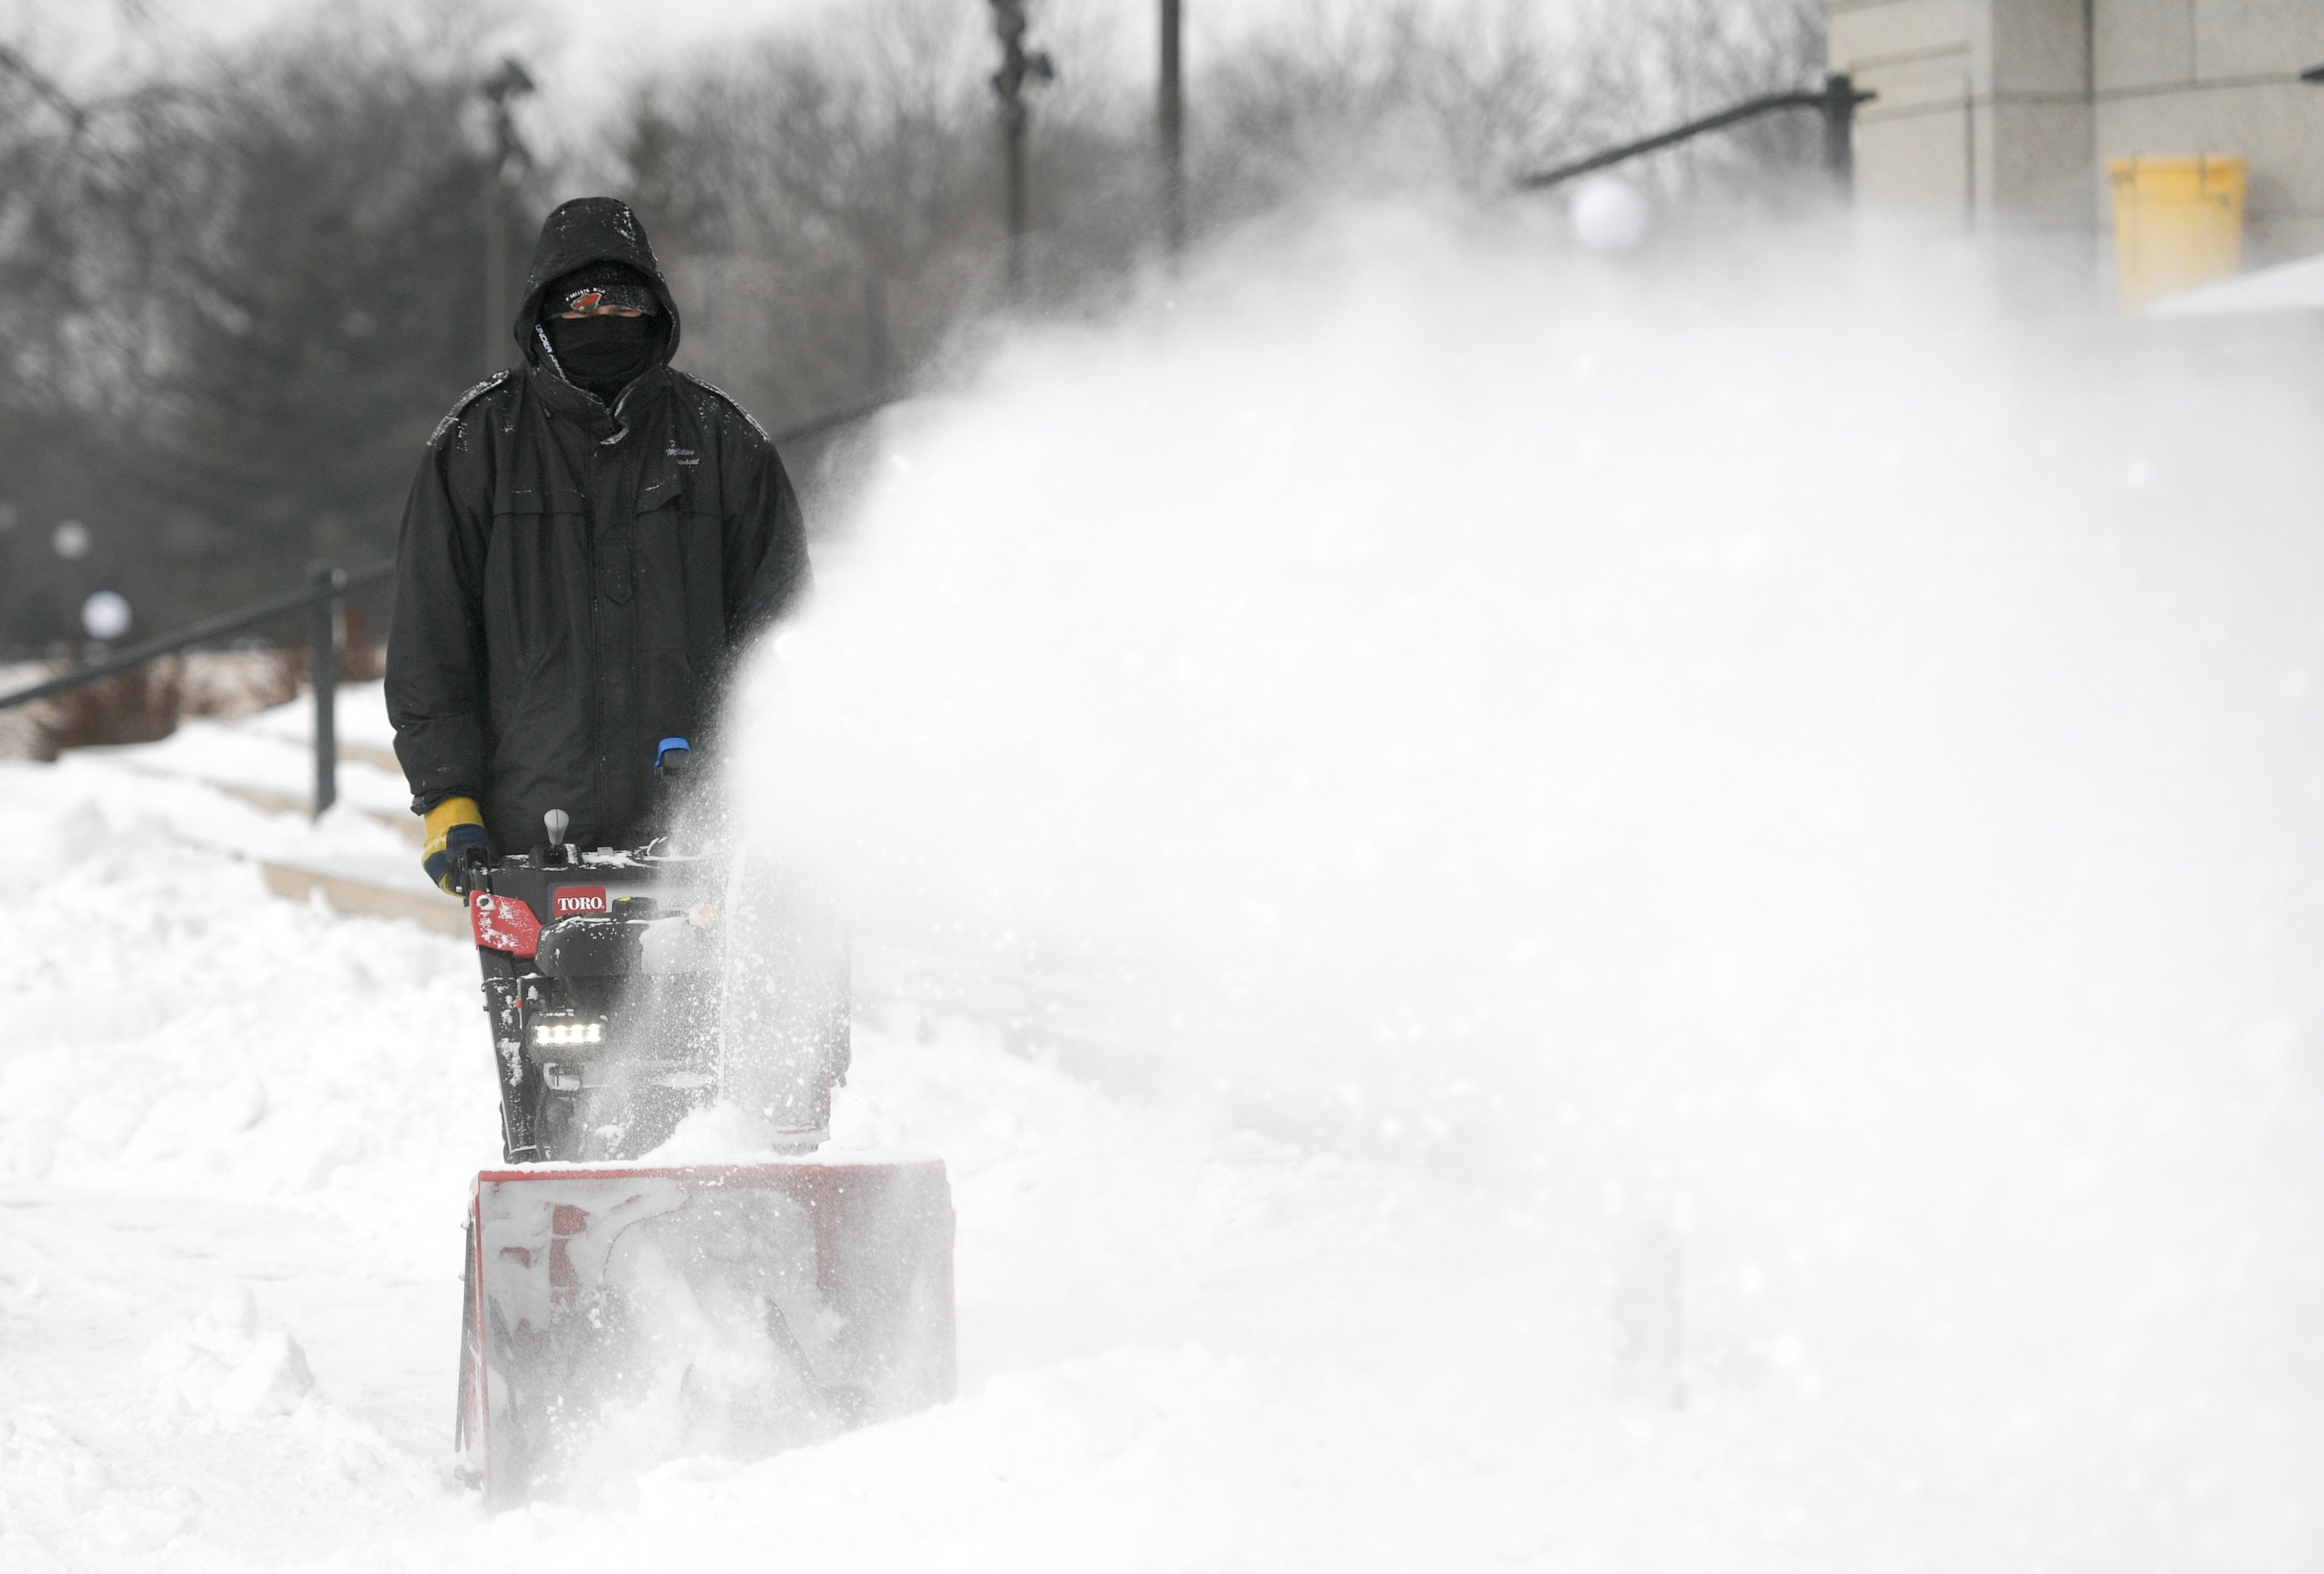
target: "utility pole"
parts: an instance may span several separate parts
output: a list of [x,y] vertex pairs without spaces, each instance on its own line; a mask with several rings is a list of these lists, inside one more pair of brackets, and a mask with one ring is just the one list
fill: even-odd
[[1007,283],[1011,298],[1021,297],[1025,285],[1025,253],[1029,218],[1026,157],[1028,108],[1024,97],[1027,82],[1045,83],[1054,79],[1054,65],[1046,51],[1027,49],[1024,39],[1028,24],[1025,0],[988,0],[992,8],[994,30],[1003,51],[1002,65],[991,80],[1001,102],[1001,124],[1006,186],[1008,243]]
[[485,241],[484,370],[488,374],[506,365],[511,358],[510,329],[515,308],[512,289],[511,218],[508,197],[510,188],[530,167],[531,159],[515,128],[510,100],[536,91],[536,85],[517,60],[510,56],[479,88],[491,106],[494,152],[484,191]]
[[1182,62],[1182,0],[1160,0],[1160,59],[1158,118],[1161,163],[1164,239],[1167,253],[1174,259],[1182,253],[1185,243],[1185,135]]

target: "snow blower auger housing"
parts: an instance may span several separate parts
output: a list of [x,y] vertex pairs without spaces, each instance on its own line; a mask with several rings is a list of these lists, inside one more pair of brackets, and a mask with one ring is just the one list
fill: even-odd
[[[724,870],[718,860],[645,851],[582,852],[562,841],[567,817],[552,811],[541,847],[465,870],[502,1093],[505,1166],[476,1176],[466,1226],[461,1379],[455,1446],[493,1502],[578,1493],[688,1452],[752,1458],[948,1400],[954,1392],[953,1214],[942,1161],[915,1155],[816,1152],[821,1130],[792,1130],[797,1149],[768,1162],[713,1164],[641,1163],[694,1111],[735,1091],[738,1029],[725,1008]],[[839,990],[803,1008],[817,1018],[784,1034],[784,1125],[827,1118],[829,1090],[846,1070],[844,972]]]
[[555,1494],[583,1496],[668,1459],[703,1452],[752,1459],[947,1401],[954,1390],[950,1202],[944,1166],[937,1159],[868,1155],[730,1166],[565,1166],[485,1171],[476,1177],[471,1205],[458,1436],[466,1466],[495,1503]]

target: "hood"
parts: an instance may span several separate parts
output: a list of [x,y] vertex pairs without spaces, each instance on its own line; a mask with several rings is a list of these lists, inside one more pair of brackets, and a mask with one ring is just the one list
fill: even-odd
[[641,225],[627,204],[611,197],[589,197],[565,202],[550,214],[544,224],[530,262],[524,293],[512,331],[528,364],[535,359],[536,343],[531,331],[549,285],[563,275],[590,263],[611,261],[625,263],[647,276],[668,319],[662,359],[667,362],[678,350],[680,316]]

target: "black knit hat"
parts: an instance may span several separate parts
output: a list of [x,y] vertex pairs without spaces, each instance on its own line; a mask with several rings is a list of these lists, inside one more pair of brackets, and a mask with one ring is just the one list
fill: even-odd
[[640,270],[618,262],[605,261],[587,264],[555,280],[545,290],[540,309],[544,318],[569,311],[586,314],[605,308],[625,308],[647,314],[659,314],[661,307],[650,278]]

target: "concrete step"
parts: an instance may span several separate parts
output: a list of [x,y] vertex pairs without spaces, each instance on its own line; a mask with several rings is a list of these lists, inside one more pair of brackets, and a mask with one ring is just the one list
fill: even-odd
[[401,888],[267,861],[260,865],[268,890],[277,896],[305,902],[318,889],[329,906],[340,913],[407,919],[444,934],[467,938],[473,934],[465,903],[441,893]]

